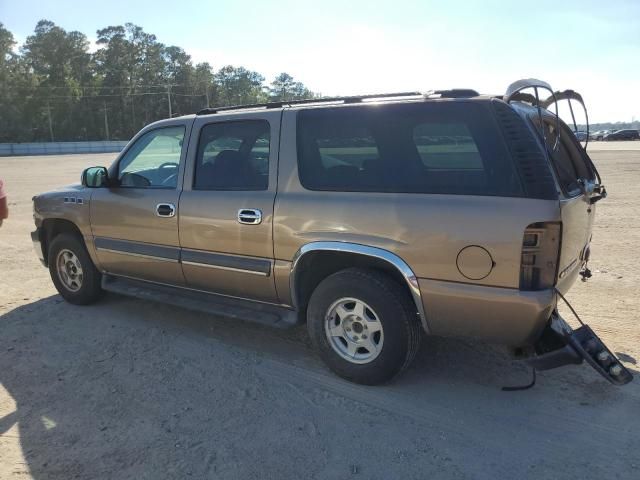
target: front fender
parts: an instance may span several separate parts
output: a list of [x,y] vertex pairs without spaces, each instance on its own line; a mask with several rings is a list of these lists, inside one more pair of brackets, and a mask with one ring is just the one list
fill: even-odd
[[32,240],[35,244],[38,240],[43,262],[46,266],[46,253],[48,238],[53,230],[68,231],[77,231],[82,236],[90,256],[96,265],[98,264],[93,243],[90,221],[90,210],[91,190],[77,184],[41,194],[33,197],[33,213],[36,231],[32,233]]
[[38,195],[33,198],[34,206],[34,218],[36,226],[40,226],[44,220],[51,219],[60,219],[69,221],[75,225],[84,236],[91,236],[89,209],[91,194],[90,190],[78,184],[72,185]]

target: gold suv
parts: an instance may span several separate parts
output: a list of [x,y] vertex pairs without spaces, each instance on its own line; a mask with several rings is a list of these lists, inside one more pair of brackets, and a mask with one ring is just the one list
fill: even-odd
[[[631,376],[591,330],[569,328],[556,312],[557,300],[586,269],[596,202],[606,195],[592,161],[570,130],[538,95],[548,85],[533,79],[514,83],[504,96],[482,96],[471,90],[348,97],[211,109],[150,124],[134,137],[110,167],[92,167],[82,173],[82,183],[34,197],[36,230],[31,237],[60,294],[72,304],[92,303],[106,290],[283,327],[305,322],[314,345],[324,361],[336,374],[355,382],[374,385],[391,379],[409,365],[420,345],[421,335],[468,336],[517,347],[536,368],[549,368],[586,359],[613,383],[626,383]],[[550,100],[582,100],[571,91],[550,95]]]

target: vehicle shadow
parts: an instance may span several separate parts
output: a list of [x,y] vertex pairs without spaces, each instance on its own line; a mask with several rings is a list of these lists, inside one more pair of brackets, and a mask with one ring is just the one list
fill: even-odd
[[[520,392],[501,392],[500,386],[528,384],[530,372],[501,349],[472,341],[427,338],[413,366],[395,382],[381,387],[357,387],[333,376],[313,354],[304,328],[282,331],[109,294],[95,306],[75,307],[54,296],[23,305],[0,316],[0,382],[16,406],[0,411],[0,435],[17,428],[24,465],[15,465],[10,473],[28,472],[35,478],[203,478],[214,473],[237,478],[259,478],[262,471],[278,479],[303,473],[288,469],[271,453],[280,449],[303,456],[318,440],[305,429],[320,428],[329,410],[346,402],[370,407],[418,424],[435,425],[456,435],[480,436],[493,427],[502,428],[505,438],[551,412],[557,422],[553,429],[566,430],[578,438],[585,433],[571,422],[624,422],[629,405],[638,406],[638,388],[632,383],[628,390],[613,388],[584,365],[540,374],[536,388]],[[369,415],[354,407],[355,413],[340,419],[357,425]],[[563,416],[577,408],[584,409],[571,421]],[[239,450],[250,449],[252,461],[242,460]],[[511,418],[511,425],[495,423],[498,418]],[[330,448],[347,448],[338,442]],[[466,430],[455,424],[466,421]]]

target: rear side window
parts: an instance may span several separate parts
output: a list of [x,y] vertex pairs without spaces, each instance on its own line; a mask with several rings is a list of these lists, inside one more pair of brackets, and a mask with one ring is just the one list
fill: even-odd
[[270,144],[270,129],[268,121],[258,120],[226,122],[215,123],[204,126],[201,130],[198,147],[193,188],[197,190],[266,190],[268,186],[268,175]]
[[462,123],[420,123],[413,129],[413,139],[423,164],[427,168],[438,169],[483,170],[483,163],[476,143],[466,124]]
[[300,181],[306,189],[316,190],[484,195],[523,196],[522,187],[494,121],[491,112],[481,105],[468,102],[401,104],[309,109],[298,113],[298,160]]

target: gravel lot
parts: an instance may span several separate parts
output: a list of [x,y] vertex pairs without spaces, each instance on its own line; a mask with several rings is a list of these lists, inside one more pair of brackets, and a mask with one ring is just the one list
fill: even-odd
[[[311,351],[304,329],[278,331],[113,295],[90,307],[76,307],[62,302],[32,250],[29,235],[32,225],[30,197],[39,192],[77,180],[83,167],[110,163],[114,154],[97,155],[0,158],[0,173],[10,193],[11,217],[0,229],[0,479],[139,478],[343,479],[502,478],[640,478],[640,379],[622,388],[611,386],[585,365],[540,373],[534,390],[502,393],[501,386],[528,382],[529,372],[501,349],[465,340],[427,338],[414,366],[394,384],[382,387],[353,386],[331,375]],[[598,143],[591,151],[611,196],[599,204],[592,256],[593,279],[576,285],[568,296],[578,311],[635,373],[640,355],[640,271],[635,263],[640,237],[640,142]]]

